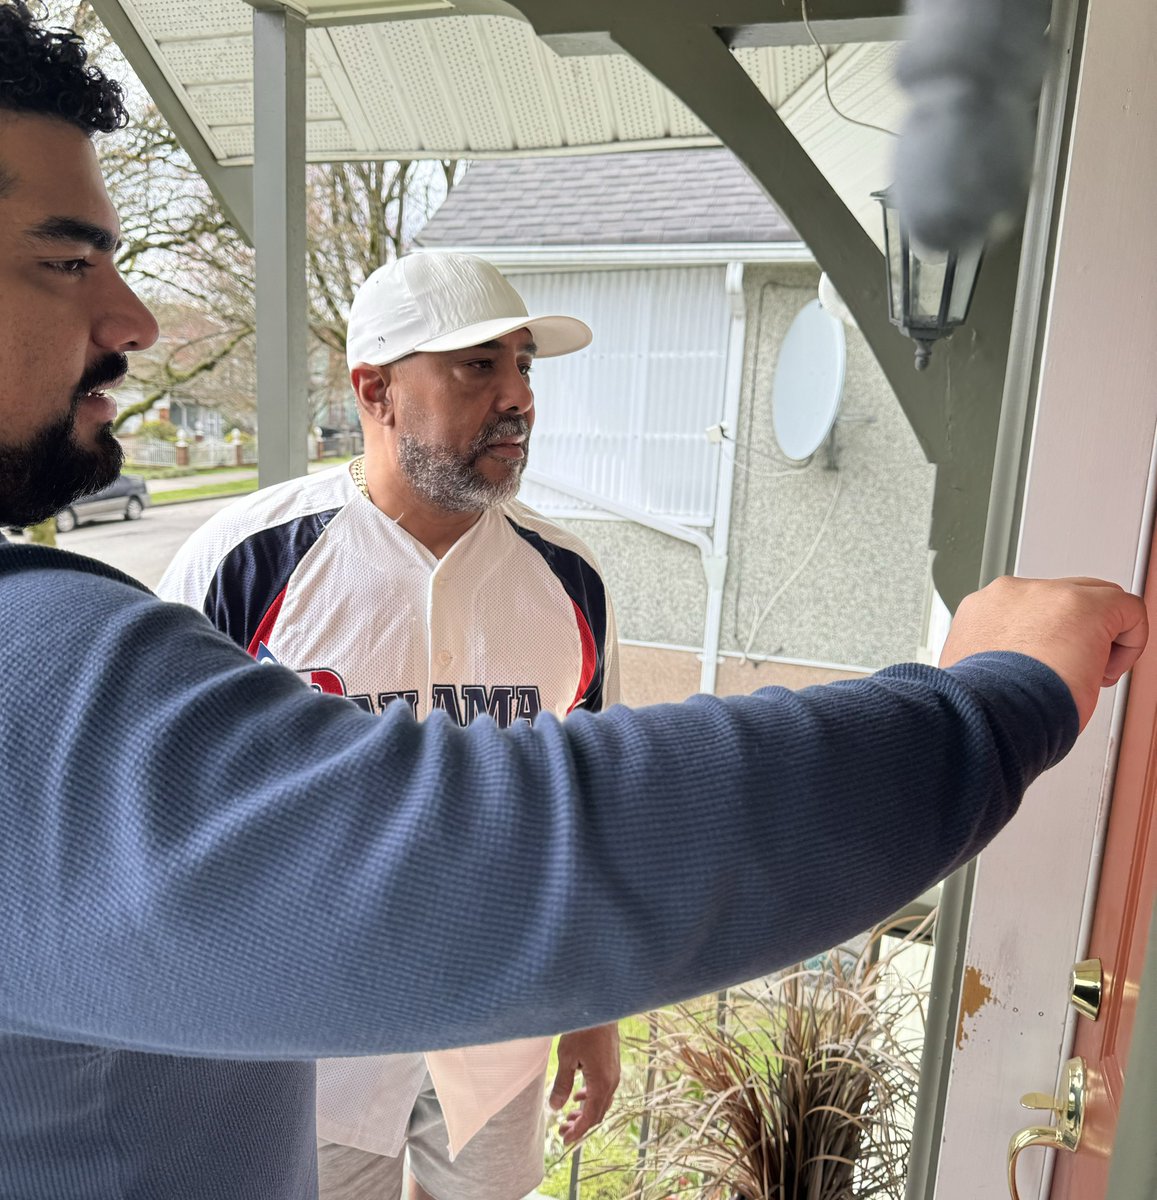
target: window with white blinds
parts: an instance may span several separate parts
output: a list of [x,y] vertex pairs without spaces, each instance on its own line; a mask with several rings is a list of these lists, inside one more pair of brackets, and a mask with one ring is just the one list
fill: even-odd
[[[722,419],[729,323],[724,266],[520,274],[510,275],[533,315],[564,314],[583,318],[595,333],[593,345],[578,354],[536,361],[533,372],[537,414],[528,464],[537,471],[624,505],[690,525],[709,525],[713,515],[719,447],[707,442],[704,430]],[[548,515],[596,517],[600,513],[564,494],[527,481],[519,498]]]

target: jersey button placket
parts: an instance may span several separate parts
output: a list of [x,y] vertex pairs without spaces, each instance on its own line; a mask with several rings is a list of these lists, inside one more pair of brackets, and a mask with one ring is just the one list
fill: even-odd
[[454,662],[454,656],[448,645],[449,635],[442,613],[447,601],[447,580],[444,569],[444,564],[440,564],[432,576],[430,594],[430,653],[435,676]]

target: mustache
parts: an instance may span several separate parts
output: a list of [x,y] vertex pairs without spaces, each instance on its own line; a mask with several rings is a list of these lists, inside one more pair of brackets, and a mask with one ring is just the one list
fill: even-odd
[[473,448],[479,454],[493,443],[512,437],[522,436],[528,439],[530,431],[529,421],[523,416],[502,417],[495,421],[481,431],[475,440]]
[[76,388],[75,394],[77,398],[98,390],[104,385],[117,382],[127,374],[129,363],[126,355],[118,352],[112,352],[91,365],[84,373]]

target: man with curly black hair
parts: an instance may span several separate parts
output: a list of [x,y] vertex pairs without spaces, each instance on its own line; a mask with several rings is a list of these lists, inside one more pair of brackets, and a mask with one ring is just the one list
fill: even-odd
[[74,125],[87,135],[111,132],[129,123],[122,86],[88,63],[88,53],[82,38],[71,30],[39,27],[24,0],[10,0],[0,8],[0,106],[6,111],[53,116]]
[[[127,373],[126,351],[146,348],[156,338],[156,322],[120,277],[113,262],[119,223],[104,188],[90,135],[115,130],[127,122],[121,86],[88,63],[84,42],[72,31],[40,28],[20,1],[0,5],[0,120],[5,130],[0,155],[0,197],[6,201],[6,218],[0,225],[0,289],[5,313],[0,325],[0,421],[0,478],[5,479],[5,522],[29,525],[68,505],[72,497],[99,489],[118,475],[123,455],[110,427],[117,408],[104,390]],[[49,412],[27,400],[42,393],[49,398]],[[92,197],[83,213],[74,202],[79,197]]]
[[[939,670],[912,664],[829,687],[536,720],[503,729],[483,718],[463,728],[435,714],[419,725],[401,703],[373,715],[337,696],[317,695],[280,665],[259,666],[189,607],[164,604],[127,577],[87,558],[0,540],[0,614],[5,672],[0,711],[0,1196],[17,1200],[317,1200],[313,1059],[449,1048],[578,1029],[757,976],[820,951],[883,918],[979,850],[1012,816],[1029,781],[1066,753],[1106,682],[1131,666],[1145,640],[1145,606],[1135,597],[1094,581],[1004,581],[963,604]],[[118,228],[89,135],[124,120],[119,89],[89,65],[74,35],[38,28],[23,3],[0,3],[0,526],[35,520],[117,472],[110,388],[126,373],[126,354],[152,344],[157,325],[114,267]],[[264,543],[249,563],[255,571],[278,568]]]

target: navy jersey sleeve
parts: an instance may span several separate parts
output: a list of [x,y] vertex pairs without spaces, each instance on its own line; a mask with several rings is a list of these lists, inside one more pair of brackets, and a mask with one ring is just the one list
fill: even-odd
[[216,566],[205,593],[202,609],[214,626],[251,654],[255,654],[258,643],[275,621],[290,578],[298,565],[323,532],[334,512],[313,514],[252,534],[231,549]]
[[541,555],[569,598],[574,608],[582,648],[583,670],[578,693],[573,707],[596,712],[617,701],[617,645],[614,649],[616,658],[613,688],[608,690],[609,644],[613,628],[604,582],[595,567],[577,552],[547,539],[537,532],[510,520],[510,525],[521,538]]
[[161,579],[156,592],[164,599],[179,602],[201,610],[214,626],[254,656],[259,643],[274,625],[291,577],[341,507],[301,515],[224,537],[220,528],[229,509],[194,533],[180,548]]

